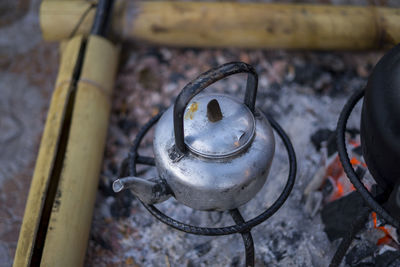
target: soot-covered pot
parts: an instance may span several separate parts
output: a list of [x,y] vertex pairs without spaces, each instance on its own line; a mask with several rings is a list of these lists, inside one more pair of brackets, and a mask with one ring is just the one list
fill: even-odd
[[400,182],[400,45],[397,45],[390,51],[378,62],[373,71],[366,86],[362,112],[361,129],[361,138],[364,157],[367,163],[369,169],[375,179],[384,189],[393,188],[396,184]]

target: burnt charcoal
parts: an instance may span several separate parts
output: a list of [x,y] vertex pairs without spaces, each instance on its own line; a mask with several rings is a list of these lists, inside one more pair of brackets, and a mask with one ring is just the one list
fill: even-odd
[[346,133],[349,133],[351,137],[351,138],[355,138],[356,137],[360,134],[360,130],[356,128],[347,128],[346,131]]
[[199,257],[201,257],[208,253],[211,249],[212,247],[210,243],[211,242],[206,242],[204,243],[198,244],[194,246],[194,249]]
[[132,200],[134,199],[134,195],[128,190],[124,190],[126,191],[119,192],[115,197],[115,201],[111,204],[110,209],[111,216],[116,219],[125,218],[129,217],[132,204]]
[[277,262],[279,262],[288,256],[288,252],[287,248],[290,246],[294,246],[297,244],[299,244],[302,238],[302,233],[294,229],[291,230],[287,229],[282,229],[282,231],[278,231],[273,233],[269,235],[269,239],[268,246],[273,255]]
[[350,82],[354,78],[356,74],[354,70],[347,70],[347,71],[343,73],[339,73],[335,75],[333,75],[333,81],[332,88],[329,94],[331,97],[335,97],[347,94],[351,88],[351,86],[349,86],[349,80]]
[[360,263],[355,265],[351,265],[349,266],[356,267],[376,267],[374,263],[366,262],[362,262]]
[[347,232],[354,219],[356,214],[364,204],[362,197],[360,196],[358,192],[353,192],[348,195],[339,199],[329,203],[322,209],[321,216],[323,222],[325,226],[324,229],[328,237],[331,242],[335,240],[344,236]]
[[191,260],[189,260],[186,265],[186,267],[195,267],[196,265],[197,264],[193,264],[195,263]]
[[139,71],[138,76],[138,83],[140,83],[146,90],[155,91],[159,91],[161,87],[161,83],[159,77],[154,69],[153,69],[149,67],[145,67]]
[[321,68],[328,72],[329,72],[333,75],[343,74],[346,70],[346,66],[343,60],[340,56],[328,53],[321,54],[320,62],[319,63]]
[[277,101],[279,101],[281,94],[281,86],[279,83],[275,82],[272,82],[267,88],[267,90],[260,90],[257,94],[257,96],[260,96],[260,98],[265,98],[267,102],[270,101],[273,103]]
[[107,165],[107,170],[111,172],[112,175],[117,175],[118,173],[118,168],[117,164],[113,161],[110,161]]
[[378,267],[396,267],[400,266],[400,251],[387,251],[382,254],[377,256],[375,259],[375,266]]
[[365,174],[366,174],[366,169],[362,167],[358,166],[357,167],[355,171],[356,175],[362,180],[363,179]]
[[[319,151],[321,148],[322,142],[327,142],[327,148],[328,158],[332,155],[337,152],[336,136],[335,131],[325,128],[324,128],[317,130],[311,137],[311,141],[315,148]],[[359,130],[357,129],[347,129],[346,132],[350,134],[352,138],[354,138],[359,134]],[[353,149],[353,151],[359,155],[362,155],[362,151],[360,146],[358,147]]]
[[319,129],[318,131],[314,133],[311,137],[311,141],[315,147],[319,152],[320,148],[321,150],[322,142],[327,142],[327,148],[328,158],[332,155],[337,152],[337,148],[335,131],[333,131],[329,129]]
[[147,56],[151,56],[155,57],[160,64],[164,64],[169,65],[170,63],[168,59],[161,53],[160,49],[154,48],[149,48],[145,54],[144,53],[144,57]]
[[324,73],[322,69],[318,66],[314,64],[306,64],[302,65],[296,65],[295,68],[295,76],[294,81],[302,85],[307,85],[312,86],[314,81],[318,80]]
[[129,174],[129,168],[128,170],[129,164],[129,158],[125,158],[122,162],[120,166],[119,172],[118,175],[120,177],[128,176]]
[[232,261],[230,266],[233,267],[239,267],[240,265],[240,256],[236,256],[232,258]]
[[91,241],[92,241],[101,247],[106,250],[112,251],[112,246],[108,243],[110,242],[106,242],[100,235],[91,235]]
[[118,126],[126,136],[130,136],[129,135],[132,130],[133,129],[137,127],[137,123],[134,121],[129,119],[123,118],[121,119],[119,119],[117,123]]
[[328,157],[332,156],[333,154],[337,152],[337,148],[336,137],[335,131],[333,131],[333,132],[330,136],[327,141],[327,153]]
[[353,151],[353,152],[360,156],[362,156],[362,148],[363,147],[359,146],[351,150]]
[[322,142],[327,141],[334,133],[334,131],[324,128],[326,129],[320,129],[315,132],[311,137],[311,141],[315,148],[319,151],[321,148],[321,146]]
[[280,98],[281,92],[280,94],[281,87],[279,83],[275,82],[273,83],[271,83],[269,88],[267,97],[271,99],[273,101],[278,101]]
[[112,187],[108,180],[104,179],[100,179],[99,182],[98,188],[102,195],[106,197],[111,196],[115,196],[115,194],[113,190],[112,191]]
[[274,251],[274,255],[276,259],[278,262],[280,261],[286,256],[286,252],[288,251],[285,250],[283,251]]
[[331,180],[327,179],[324,183],[321,190],[322,190],[322,194],[324,198],[325,197],[331,194],[334,188],[333,184],[332,184]]
[[296,243],[300,241],[302,237],[302,234],[300,232],[296,231],[295,230],[292,234],[291,238],[291,242]]
[[[364,264],[368,263],[364,261],[364,260],[372,255],[377,248],[378,247],[374,244],[370,242],[360,242],[351,249],[349,251],[346,256],[346,263],[351,266],[354,266],[358,264],[362,264],[360,263],[363,261],[365,262],[361,263]],[[371,264],[373,263],[372,261]]]
[[174,72],[169,76],[170,81],[176,83],[180,80],[184,80],[185,78],[185,76],[180,73]]

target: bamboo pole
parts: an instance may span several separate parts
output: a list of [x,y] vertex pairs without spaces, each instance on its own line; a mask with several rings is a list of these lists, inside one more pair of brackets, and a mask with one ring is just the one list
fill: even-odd
[[[249,3],[213,2],[176,2],[162,1],[136,2],[130,1],[128,5],[124,16],[121,16],[122,8],[117,9],[113,19],[118,22],[112,30],[124,40],[139,40],[162,45],[200,47],[224,47],[307,49],[332,50],[349,49],[354,50],[379,48],[393,45],[400,41],[400,9],[377,7],[335,6],[324,5]],[[53,2],[53,9],[48,8],[49,2],[44,1],[41,8],[41,23],[44,36],[47,40],[57,40],[67,35],[76,23],[76,15],[69,14],[69,23],[65,23],[57,29],[46,26],[52,23],[58,24],[59,18],[52,13],[59,2]],[[84,21],[90,25],[90,21]]]
[[63,43],[61,64],[44,131],[21,230],[14,262],[14,266],[82,266],[86,250],[104,147],[111,104],[110,99],[117,67],[118,49],[103,37],[89,36],[87,40],[81,37],[76,37],[67,42]]
[[53,176],[56,163],[55,161],[61,141],[60,139],[66,112],[67,103],[72,89],[71,85],[75,64],[77,60],[82,41],[82,37],[75,37],[66,44],[64,52],[62,55],[56,84],[49,109],[43,134],[33,177],[27,201],[14,261],[14,266],[30,266],[33,252],[38,235],[38,231],[39,227],[45,207],[45,200],[49,190],[49,185]]
[[41,3],[40,10],[40,24],[42,31],[42,35],[45,40],[60,41],[71,37],[75,35],[81,35],[89,32],[95,15],[95,7],[93,3],[85,1],[74,1],[66,0],[52,1],[46,0]]
[[[45,0],[41,2],[40,10],[40,14],[39,18],[43,39],[49,41],[61,41],[76,35],[88,35],[92,26],[95,14],[97,0],[90,1],[78,0]],[[113,19],[111,24],[114,29],[121,29],[122,25],[121,24],[124,10],[126,6],[124,1],[120,0],[121,1],[116,0],[113,10]]]
[[61,175],[56,199],[54,203],[41,262],[42,266],[55,266],[66,267],[83,265],[89,235],[92,216],[105,143],[108,124],[108,120],[111,107],[111,96],[117,65],[117,49],[108,41],[100,37],[90,36],[88,40],[82,71],[77,88],[76,98],[73,111],[70,132],[63,169]]

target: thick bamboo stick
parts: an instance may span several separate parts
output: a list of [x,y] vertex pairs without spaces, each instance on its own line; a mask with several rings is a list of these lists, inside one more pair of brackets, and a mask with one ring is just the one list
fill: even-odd
[[81,35],[90,31],[93,21],[95,13],[95,7],[93,3],[85,1],[72,1],[68,0],[52,1],[47,0],[42,2],[40,9],[40,23],[44,40],[56,40],[60,41],[64,39],[70,38],[75,35]]
[[[140,5],[139,14],[132,23],[128,36],[135,36],[140,39],[169,45],[210,46],[223,47],[232,46],[254,48],[279,48],[340,49],[364,49],[380,47],[389,41],[400,40],[400,11],[383,8],[342,7],[307,5],[253,4],[223,3],[209,3],[205,6],[201,3],[171,3],[159,2],[157,3],[144,3]],[[397,17],[397,21],[393,21],[393,17]]]
[[111,103],[110,98],[117,67],[117,60],[118,50],[112,43],[103,38],[95,36],[89,36],[87,41],[81,37],[77,37],[63,44],[61,64],[51,105],[49,110],[41,145],[28,199],[14,263],[15,266],[82,266],[86,250],[102,158]]
[[[70,38],[75,35],[85,35],[89,34],[94,19],[97,0],[90,1],[78,0],[45,0],[41,2],[40,11],[40,23],[43,38],[48,41],[61,41]],[[121,29],[122,25],[121,24],[124,11],[126,6],[124,1],[120,0],[115,3],[113,10],[113,20],[111,24],[114,29]]]
[[55,161],[61,143],[60,139],[67,107],[68,100],[72,89],[71,85],[75,64],[77,60],[82,41],[82,37],[75,37],[66,44],[64,52],[62,55],[58,76],[47,117],[33,177],[22,224],[14,262],[14,266],[30,266],[36,240],[41,237],[38,234],[39,226],[43,216],[45,207],[45,201],[49,191],[49,186],[55,171],[56,165]]
[[[114,26],[116,21],[123,23],[113,27],[114,32],[124,39],[133,40],[140,40],[162,45],[198,47],[230,47],[263,48],[310,49],[370,49],[390,46],[400,41],[400,9],[377,7],[335,6],[321,5],[289,4],[246,3],[214,2],[178,2],[160,1],[136,2],[130,1],[126,10],[126,16],[120,17],[121,9],[116,9],[118,14],[114,16]],[[60,19],[51,13],[57,11],[56,4],[61,2],[53,2],[53,9],[46,7],[51,3],[46,1],[42,3],[41,13],[42,29],[44,36],[47,40],[57,40],[71,32],[76,22],[77,15],[69,15],[68,23],[61,24],[56,22]],[[57,29],[53,27],[47,27],[51,22],[60,25]],[[75,12],[81,14],[83,11]]]
[[87,44],[81,76],[77,88],[67,148],[57,193],[52,212],[48,229],[41,262],[42,266],[55,266],[66,267],[83,265],[90,229],[91,221],[106,137],[109,116],[111,105],[111,96],[117,65],[117,49],[108,41],[100,37],[90,36]]

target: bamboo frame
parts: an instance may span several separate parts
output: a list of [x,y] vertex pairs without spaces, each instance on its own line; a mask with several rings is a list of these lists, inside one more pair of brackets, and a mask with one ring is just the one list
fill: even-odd
[[[118,49],[111,43],[102,37],[90,36],[86,39],[80,36],[74,38],[63,45],[61,63],[54,93],[48,114],[26,208],[13,266],[28,266],[32,265],[51,266],[83,266],[90,229],[92,215],[105,142],[111,104],[110,100],[117,67]],[[84,52],[81,72],[78,82],[74,82],[74,75],[79,57]],[[86,42],[86,47],[81,45]]]
[[44,39],[53,41],[55,40],[59,41],[73,37],[75,35],[81,35],[84,33],[89,33],[90,29],[92,25],[95,13],[95,9],[92,3],[85,1],[72,1],[68,0],[52,1],[46,0],[41,3],[40,10],[40,24],[42,31],[42,35]]
[[42,216],[44,208],[44,204],[55,165],[55,160],[60,142],[60,138],[68,100],[71,90],[70,82],[72,81],[74,67],[82,41],[82,37],[76,37],[69,41],[62,56],[55,88],[49,109],[36,164],[28,197],[21,229],[14,261],[14,266],[27,266],[31,265],[31,259],[38,233],[39,226]]
[[111,95],[117,67],[117,49],[108,41],[100,37],[90,36],[88,40],[82,71],[77,87],[76,98],[73,111],[70,131],[64,164],[59,183],[56,201],[54,203],[46,238],[41,264],[45,266],[57,266],[61,267],[82,266],[84,261],[89,236],[94,204],[98,186],[98,182],[103,156],[111,104]]
[[[125,16],[120,16],[125,5],[120,3],[114,14],[114,33],[126,40],[139,40],[161,45],[199,47],[227,47],[260,48],[311,49],[324,50],[355,50],[379,48],[393,45],[400,41],[400,9],[377,7],[338,6],[297,4],[239,3],[221,2],[174,2],[164,1],[134,2],[130,1],[125,9]],[[61,19],[54,14],[57,5],[62,8],[61,2],[50,2],[44,1],[41,7],[41,22],[44,38],[48,40],[57,40],[70,34],[76,23],[77,14],[64,15],[62,23],[67,16],[69,23],[64,23],[60,25]],[[89,18],[82,24],[80,33],[87,33],[85,24],[91,23]],[[56,29],[49,24],[56,24],[61,26]],[[74,12],[81,13],[77,8]]]
[[[45,0],[41,2],[40,11],[40,27],[41,25],[43,39],[49,41],[61,41],[72,37],[76,35],[88,35],[92,26],[95,14],[96,6],[96,0],[89,1],[77,0]],[[113,10],[113,19],[111,24],[114,29],[121,29],[122,19],[126,4],[123,0],[118,1],[116,0]]]

